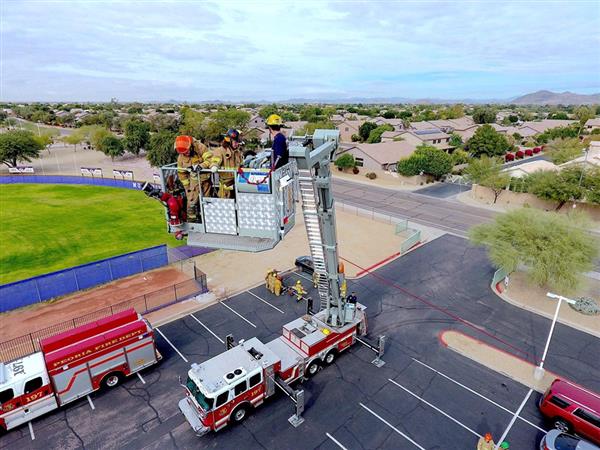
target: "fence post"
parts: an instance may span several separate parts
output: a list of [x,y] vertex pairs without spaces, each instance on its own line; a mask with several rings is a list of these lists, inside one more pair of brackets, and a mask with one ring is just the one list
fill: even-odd
[[38,294],[38,301],[40,302],[42,301],[40,292],[39,287],[37,281],[37,279],[34,279],[34,284],[36,288],[37,296]]

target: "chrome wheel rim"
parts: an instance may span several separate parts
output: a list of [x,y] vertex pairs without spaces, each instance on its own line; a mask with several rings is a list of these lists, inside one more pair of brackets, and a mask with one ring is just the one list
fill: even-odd
[[118,384],[119,380],[118,376],[114,375],[108,377],[106,382],[107,386],[112,387],[116,386]]

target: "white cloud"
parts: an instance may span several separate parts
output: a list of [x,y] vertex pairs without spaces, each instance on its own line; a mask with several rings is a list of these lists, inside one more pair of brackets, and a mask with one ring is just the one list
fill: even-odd
[[503,97],[538,89],[569,89],[582,92],[600,91],[600,2],[567,1],[439,2],[350,2],[234,1],[209,3],[185,1],[79,2],[24,0],[18,3],[2,3],[3,96],[4,100],[42,100],[61,99],[106,100],[113,96],[123,99],[156,100],[177,98],[186,100],[217,99],[282,99],[305,96],[387,96],[456,98],[461,97]]

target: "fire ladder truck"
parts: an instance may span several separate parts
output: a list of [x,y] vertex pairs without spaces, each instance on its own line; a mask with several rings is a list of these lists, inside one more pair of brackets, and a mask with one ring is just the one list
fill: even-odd
[[[386,337],[379,337],[377,346],[363,340],[367,330],[365,307],[353,299],[344,298],[339,291],[345,276],[339,272],[334,204],[331,188],[330,162],[338,146],[339,134],[338,130],[316,130],[313,136],[294,138],[290,141],[290,162],[272,173],[268,170],[240,169],[236,174],[234,199],[201,198],[201,223],[172,225],[167,214],[169,231],[179,233],[183,230],[188,234],[188,245],[258,251],[274,247],[294,225],[295,201],[299,194],[317,281],[320,304],[318,312],[313,312],[309,301],[306,314],[284,325],[281,336],[265,344],[255,337],[235,344],[232,336],[227,336],[227,351],[199,364],[192,364],[184,385],[186,396],[179,403],[180,409],[196,434],[200,436],[210,431],[218,431],[228,424],[242,422],[252,409],[260,405],[280,388],[295,404],[295,413],[288,419],[294,427],[303,423],[304,391],[293,389],[290,384],[313,376],[323,367],[332,364],[342,352],[359,341],[378,354],[373,364],[381,367]],[[163,190],[171,183],[175,166],[162,167]]]
[[0,431],[12,429],[71,402],[86,396],[101,388],[114,388],[126,377],[158,362],[162,357],[156,347],[153,330],[150,324],[133,309],[130,309],[42,340],[39,351],[7,363],[0,363]]

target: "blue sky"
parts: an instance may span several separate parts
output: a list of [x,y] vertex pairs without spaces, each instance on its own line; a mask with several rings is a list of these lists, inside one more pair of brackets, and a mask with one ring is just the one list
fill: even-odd
[[181,100],[282,100],[292,98],[396,97],[457,99],[464,98],[506,98],[542,89],[588,93],[600,92],[600,1],[391,1],[213,1],[57,1],[1,0],[2,75],[0,97],[5,101],[109,101],[113,96],[122,101]]

